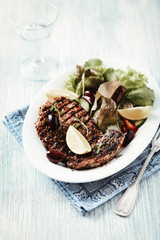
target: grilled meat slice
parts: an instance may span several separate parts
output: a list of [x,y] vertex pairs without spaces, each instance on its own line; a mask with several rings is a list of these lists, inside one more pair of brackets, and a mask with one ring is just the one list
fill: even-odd
[[[114,130],[108,135],[107,134],[103,140],[102,139],[102,138],[98,141],[95,149],[93,149],[91,153],[78,157],[78,160],[75,156],[68,160],[67,162],[67,166],[70,168],[77,169],[94,168],[105,164],[111,160],[112,160],[119,150],[122,145],[124,138],[123,134],[118,131]],[[99,151],[97,152],[98,147],[100,147]]]
[[[57,151],[67,154],[67,156],[65,159],[67,167],[74,169],[79,169],[92,168],[97,167],[103,165],[111,160],[115,156],[122,145],[124,138],[123,132],[115,131],[111,131],[109,135],[104,136],[102,132],[98,130],[93,120],[89,114],[76,102],[70,100],[63,97],[57,97],[48,101],[40,107],[38,119],[35,123],[35,127],[38,135],[47,150],[51,149]],[[73,125],[73,126],[77,123],[77,119],[82,120],[86,127],[85,128],[82,124],[76,128],[80,131],[87,140],[91,146],[92,150],[90,153],[80,156],[71,152],[66,143],[66,133],[69,125]],[[51,114],[59,118],[60,126],[58,125],[57,129],[52,129],[48,116]]]

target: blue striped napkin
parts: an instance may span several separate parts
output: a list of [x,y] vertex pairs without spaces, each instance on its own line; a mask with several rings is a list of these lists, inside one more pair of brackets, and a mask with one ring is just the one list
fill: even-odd
[[[119,193],[127,188],[134,181],[142,166],[144,161],[148,155],[150,150],[151,144],[149,144],[142,154],[132,163],[124,169],[117,173],[111,176],[101,180],[92,182],[84,183],[66,183],[58,181],[53,179],[54,182],[65,195],[69,200],[74,207],[83,215],[101,205],[109,200]],[[29,106],[27,106],[22,109],[17,110],[7,114],[3,120],[3,122],[7,128],[13,135],[22,146],[22,129],[25,116]],[[160,169],[160,158],[159,156],[160,152],[157,152],[153,157],[148,166],[143,176],[143,179],[149,176],[153,173]]]

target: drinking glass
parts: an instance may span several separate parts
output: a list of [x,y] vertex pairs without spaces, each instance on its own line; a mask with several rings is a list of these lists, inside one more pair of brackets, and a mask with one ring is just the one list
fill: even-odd
[[18,6],[12,11],[11,15],[11,19],[17,33],[23,41],[23,47],[22,51],[25,51],[25,58],[21,64],[20,69],[23,76],[31,80],[39,81],[43,80],[47,80],[51,78],[54,72],[55,65],[56,61],[50,54],[52,47],[53,40],[51,36],[52,36],[54,25],[57,18],[57,9],[51,2],[45,1],[28,1]]

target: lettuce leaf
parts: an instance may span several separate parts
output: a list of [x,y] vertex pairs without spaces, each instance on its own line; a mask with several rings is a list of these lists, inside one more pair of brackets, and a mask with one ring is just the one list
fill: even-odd
[[121,75],[120,80],[123,86],[127,89],[137,89],[143,87],[145,87],[147,82],[148,82],[148,81],[147,77],[143,74],[129,67],[128,67],[126,72],[122,74]]
[[125,99],[123,100],[128,99],[132,102],[134,106],[152,106],[154,102],[155,98],[154,93],[155,92],[146,86],[144,86],[138,89],[132,90],[127,93],[126,92]]
[[104,80],[103,76],[99,75],[100,76],[90,76],[87,78],[85,78],[85,87],[88,88],[97,90],[100,84],[101,84],[105,81]]
[[76,91],[75,91],[78,96],[82,96],[83,88],[83,84],[81,80],[77,85],[76,87]]
[[86,63],[85,61],[84,68],[85,71],[89,69],[96,69],[98,67],[103,66],[103,64],[101,60],[99,59],[92,59],[88,60]]
[[120,70],[121,69],[116,70],[112,68],[107,68],[104,74],[104,80],[107,81],[120,81],[121,76],[124,74],[124,71]]
[[85,62],[84,66],[84,70],[85,72],[90,69],[92,69],[96,71],[97,75],[97,76],[91,74],[89,77],[85,77],[85,87],[88,88],[94,89],[97,90],[100,84],[104,82],[104,78],[103,74],[105,73],[106,69],[103,64],[103,62],[99,59],[91,59],[86,62]]
[[77,76],[74,72],[73,74],[70,74],[68,78],[65,82],[65,88],[68,90],[72,91],[76,93],[77,83]]

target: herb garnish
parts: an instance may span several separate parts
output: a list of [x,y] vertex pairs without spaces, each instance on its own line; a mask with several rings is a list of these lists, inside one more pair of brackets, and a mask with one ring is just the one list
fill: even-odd
[[75,121],[79,122],[75,124],[74,127],[77,128],[81,125],[86,129],[87,133],[88,136],[88,128],[83,121],[84,119],[83,115],[80,120],[79,118],[75,117]]
[[73,126],[76,128],[78,128],[81,124],[82,123],[77,123]]
[[61,112],[58,110],[59,109],[55,107],[57,103],[56,101],[55,103],[51,105],[50,111],[54,111],[58,113],[59,117],[61,116]]
[[93,147],[93,149],[97,149],[96,152],[98,155],[101,150],[102,146],[107,145],[107,142],[103,143],[104,137],[105,139],[105,134],[104,134],[99,143]]
[[118,158],[122,156],[122,154],[118,154],[114,157],[117,158]]

